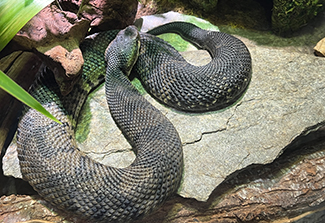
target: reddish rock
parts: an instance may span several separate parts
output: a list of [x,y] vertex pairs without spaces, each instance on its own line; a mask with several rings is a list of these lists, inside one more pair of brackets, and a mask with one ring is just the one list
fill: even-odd
[[[80,43],[88,33],[89,28],[98,26],[99,29],[104,30],[123,28],[133,22],[137,11],[137,0],[119,1],[106,1],[102,0],[86,1],[75,1],[61,1],[58,6],[54,3],[46,7],[42,10],[27,23],[14,38],[14,42],[24,49],[37,49],[37,51],[43,53],[53,59],[57,64],[49,64],[55,74],[57,83],[61,86],[61,91],[65,96],[72,88],[76,77],[81,73],[83,64],[82,54],[79,48]],[[68,9],[72,11],[64,11]]]
[[42,10],[27,23],[16,35],[13,40],[18,44],[22,46],[27,49],[36,48],[40,52],[45,52],[57,45],[61,45],[66,48],[69,52],[76,47],[84,38],[88,30],[90,21],[83,18],[79,19],[75,13],[70,12],[66,11],[62,11],[55,5],[49,5]]
[[[48,63],[52,69],[55,76],[56,81],[60,86],[61,93],[64,95],[68,94],[72,90],[74,83],[78,80],[77,76],[81,74],[84,61],[81,50],[77,47],[70,52],[65,48],[60,45],[58,45],[45,52],[44,54],[50,57],[56,64],[49,62]],[[63,69],[60,69],[62,65]]]
[[57,81],[61,88],[61,92],[64,94],[68,94],[73,85],[74,81],[67,81],[73,79],[81,73],[84,61],[79,46],[80,42],[84,39],[89,27],[89,21],[83,18],[79,19],[76,14],[66,11],[61,11],[56,5],[49,5],[42,10],[27,23],[13,39],[15,43],[19,44],[22,48],[31,50],[35,48],[38,52],[43,53],[48,56],[54,61],[59,63],[52,63],[52,61],[48,60],[44,57],[43,58],[52,69],[55,74]]
[[78,14],[92,22],[91,23],[91,27],[97,26],[101,30],[117,29],[121,29],[133,23],[137,10],[138,0],[128,0],[124,1],[116,0],[83,0],[78,13]]

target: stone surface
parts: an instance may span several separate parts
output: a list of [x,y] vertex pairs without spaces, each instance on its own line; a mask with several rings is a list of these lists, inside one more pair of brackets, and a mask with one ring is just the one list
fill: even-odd
[[[207,199],[213,189],[230,174],[253,163],[268,163],[274,160],[282,149],[288,144],[307,127],[325,120],[325,98],[323,90],[325,86],[325,80],[318,71],[325,69],[325,61],[320,58],[295,52],[288,52],[282,48],[277,50],[255,46],[246,41],[253,58],[253,78],[248,90],[245,95],[239,103],[223,111],[214,112],[205,114],[190,114],[173,111],[157,103],[149,95],[145,95],[147,99],[163,112],[175,126],[180,135],[183,144],[185,168],[183,176],[183,182],[179,194],[185,197],[191,197],[203,201]],[[109,116],[94,112],[89,127],[89,138],[81,144],[81,148],[87,147],[86,151],[93,157],[102,156],[101,160],[110,159],[116,162],[115,156],[121,153],[121,148],[126,148],[131,157],[133,156],[127,143]],[[94,94],[94,100],[90,101],[90,110],[95,111],[101,110],[107,113],[107,108],[103,88]],[[205,55],[198,52],[188,52],[195,57],[201,58]],[[90,152],[89,148],[94,148],[95,144],[97,148],[94,152]],[[106,119],[110,120],[106,124]]]
[[319,56],[325,57],[325,38],[322,39],[318,42],[314,48],[315,52],[316,55]]
[[[194,198],[201,201],[206,201],[212,190],[230,174],[253,163],[268,163],[274,160],[282,149],[291,142],[294,137],[298,135],[307,127],[315,124],[325,119],[325,98],[323,90],[325,86],[325,81],[319,71],[325,69],[325,61],[320,58],[286,49],[276,49],[255,45],[249,41],[244,40],[251,53],[253,61],[253,77],[250,85],[245,95],[239,103],[225,110],[203,114],[191,114],[178,112],[167,108],[159,104],[146,94],[145,97],[165,114],[171,121],[178,131],[183,143],[185,170],[183,176],[183,182],[179,192],[181,196]],[[102,153],[100,160],[116,160],[117,154],[121,154],[121,148],[127,148],[126,153],[130,154],[128,162],[121,164],[124,166],[131,162],[133,155],[124,138],[111,120],[105,128],[104,114],[99,114],[95,111],[89,124],[89,138],[82,143],[81,147],[93,148],[97,144],[99,149],[91,153],[88,148],[86,151],[90,156],[97,157]],[[89,106],[91,111],[106,110],[106,104],[103,88],[95,93],[95,95]],[[185,52],[196,58],[204,58],[209,56],[199,51]],[[99,130],[105,129],[103,133],[95,133]],[[112,135],[115,131],[118,135]],[[118,144],[117,140],[123,142]],[[102,139],[98,139],[102,135]]]
[[[214,190],[207,202],[199,202],[194,199],[186,199],[179,196],[170,199],[157,211],[146,217],[134,222],[139,223],[153,222],[158,223],[209,222],[230,222],[293,222],[297,223],[308,222],[321,223],[324,218],[324,206],[325,178],[324,173],[325,157],[325,121],[319,125],[314,126],[306,131],[289,145],[280,157],[270,164],[262,165],[253,165],[227,177],[227,179]],[[8,197],[4,196],[0,200],[0,221],[9,222],[15,222],[21,219],[51,219],[51,222],[66,222],[83,223],[77,219],[57,210],[38,196],[12,196]]]

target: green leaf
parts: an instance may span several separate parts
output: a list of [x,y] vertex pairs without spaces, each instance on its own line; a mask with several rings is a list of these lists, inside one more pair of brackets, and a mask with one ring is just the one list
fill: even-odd
[[46,6],[54,0],[0,0],[0,51],[2,50],[21,28],[34,16]]
[[[46,6],[54,0],[0,0],[0,52],[22,27],[34,16]],[[30,95],[0,70],[0,88],[2,88],[7,92],[16,98],[32,108],[40,112],[49,118],[55,121],[60,124],[62,123],[59,121],[52,115],[38,102]]]
[[52,115],[44,108],[43,108],[41,104],[29,94],[22,88],[12,80],[5,74],[0,70],[0,87],[4,89],[7,92],[16,98],[32,108],[40,112],[56,122],[60,124],[63,124]]

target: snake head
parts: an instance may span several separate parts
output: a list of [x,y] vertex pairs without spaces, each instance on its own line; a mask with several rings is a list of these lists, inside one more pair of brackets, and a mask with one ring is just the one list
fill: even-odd
[[116,37],[108,46],[105,52],[105,58],[108,66],[115,66],[119,69],[126,75],[128,76],[139,55],[140,41],[140,36],[138,31],[135,26],[129,26],[119,32]]

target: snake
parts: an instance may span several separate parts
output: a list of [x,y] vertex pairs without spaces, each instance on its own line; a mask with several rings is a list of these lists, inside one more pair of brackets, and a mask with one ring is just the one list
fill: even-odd
[[[43,107],[60,120],[60,125],[31,108],[25,106],[19,122],[17,134],[18,156],[23,178],[47,201],[54,206],[89,222],[129,222],[152,213],[177,191],[180,186],[184,167],[182,145],[178,132],[169,120],[143,97],[130,82],[129,76],[134,73],[138,75],[145,89],[160,102],[177,110],[196,112],[204,112],[224,108],[237,101],[245,92],[251,79],[251,56],[245,44],[237,38],[225,33],[205,30],[187,22],[173,22],[155,28],[146,33],[141,33],[133,25],[121,30],[105,31],[88,36],[80,45],[85,61],[82,74],[69,95],[62,95],[51,70],[47,67],[38,77],[28,92],[41,103]],[[90,158],[78,149],[74,133],[80,111],[89,93],[105,81],[106,98],[112,118],[132,147],[136,157],[132,164],[124,168],[106,166]],[[176,33],[200,49],[207,50],[211,56],[211,61],[202,67],[189,64],[171,45],[156,36],[164,32]]]

